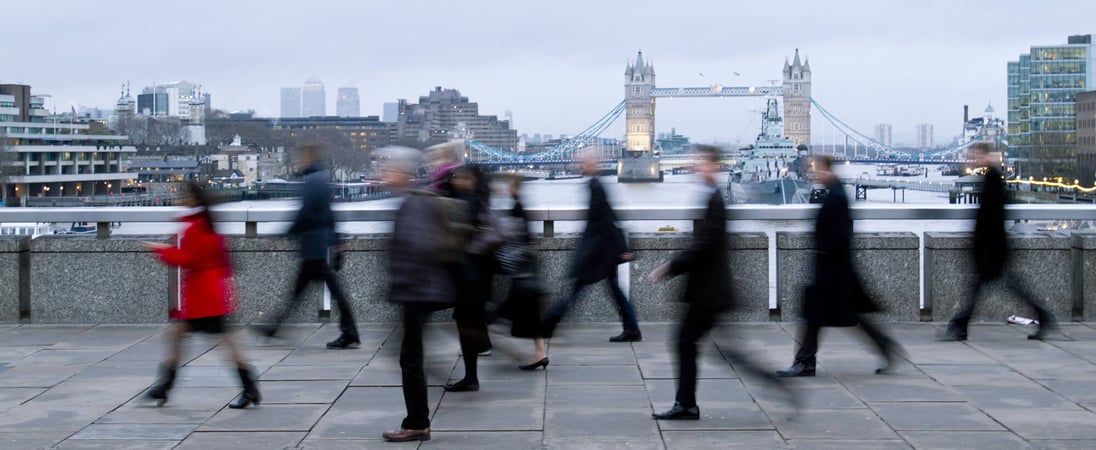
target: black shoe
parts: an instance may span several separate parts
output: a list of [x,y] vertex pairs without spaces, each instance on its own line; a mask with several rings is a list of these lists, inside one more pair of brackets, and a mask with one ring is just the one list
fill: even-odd
[[455,383],[448,384],[444,386],[445,391],[450,392],[474,392],[479,390],[479,386],[478,381],[470,381],[462,380]]
[[815,366],[812,364],[809,365],[801,362],[795,362],[790,368],[776,371],[776,376],[784,378],[793,377],[811,377],[815,376],[816,372]]
[[625,331],[619,335],[609,338],[609,342],[635,342],[642,341],[642,334],[638,331]]
[[963,341],[967,340],[967,332],[965,331],[947,330],[936,335],[936,341]]
[[550,358],[546,357],[542,359],[530,364],[526,365],[519,365],[519,370],[530,371],[535,370],[541,367],[546,369],[549,364],[549,359]]
[[652,417],[657,420],[700,420],[700,415],[698,406],[694,406],[686,408],[675,402],[671,409],[660,413],[653,413]]
[[238,372],[243,389],[243,394],[227,406],[233,409],[244,409],[253,404],[257,406],[261,403],[261,395],[257,387],[257,382],[249,367],[239,367]]
[[327,343],[326,346],[329,349],[355,349],[360,347],[360,342],[359,338],[353,338],[342,335],[335,340]]
[[176,369],[165,366],[161,366],[160,371],[160,378],[157,383],[146,392],[146,398],[156,401],[157,406],[162,406],[168,401],[168,392],[172,389],[176,376]]

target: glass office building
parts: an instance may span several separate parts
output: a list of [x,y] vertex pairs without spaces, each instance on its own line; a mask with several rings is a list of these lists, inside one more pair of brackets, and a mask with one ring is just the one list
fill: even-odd
[[1074,179],[1076,174],[1077,153],[1076,94],[1092,89],[1094,60],[1091,35],[1069,36],[1066,45],[1033,46],[1027,54],[1020,55],[1018,61],[1008,62],[1008,111],[1009,159],[1021,177]]

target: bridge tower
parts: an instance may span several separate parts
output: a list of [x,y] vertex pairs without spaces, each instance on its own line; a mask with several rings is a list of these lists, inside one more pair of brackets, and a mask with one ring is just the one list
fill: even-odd
[[796,145],[810,146],[811,74],[809,63],[806,59],[801,63],[798,49],[796,49],[793,61],[789,64],[786,58],[783,70],[783,88],[784,120],[785,128],[784,135],[794,140]]
[[655,86],[655,72],[652,64],[645,62],[641,50],[633,63],[628,64],[625,72],[626,144],[627,151],[644,152],[648,157],[654,148],[655,101],[650,92]]

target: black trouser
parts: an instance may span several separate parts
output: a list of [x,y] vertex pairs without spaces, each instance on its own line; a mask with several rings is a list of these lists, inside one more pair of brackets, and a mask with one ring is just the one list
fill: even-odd
[[[810,367],[814,367],[816,363],[816,355],[819,344],[820,325],[809,321],[803,326],[800,342],[800,347],[795,356],[795,361]],[[866,319],[863,315],[859,315],[857,325],[873,342],[882,356],[889,359],[894,351],[895,342],[873,323]]]
[[338,283],[336,275],[325,260],[315,260],[311,261],[302,261],[291,298],[278,313],[275,319],[276,326],[284,322],[292,311],[299,303],[303,292],[309,284],[315,281],[323,282],[327,287],[335,301],[340,317],[340,331],[344,337],[358,339],[359,336],[348,299]]
[[[678,387],[675,401],[686,408],[697,406],[696,395],[698,372],[698,351],[697,342],[714,327],[722,312],[711,308],[698,307],[689,305],[678,330],[677,339],[678,365]],[[734,366],[737,371],[748,373],[756,377],[760,380],[776,384],[776,379],[772,374],[746,358],[732,346],[723,348],[723,353]]]
[[677,339],[678,365],[678,376],[679,382],[675,401],[686,408],[696,406],[696,391],[698,372],[697,359],[698,355],[697,342],[712,329],[718,315],[689,305],[678,330]]
[[[623,292],[619,285],[616,268],[613,268],[607,278],[615,305],[621,318],[624,331],[638,333],[639,329],[637,317],[633,306]],[[583,289],[594,283],[583,283],[575,281],[571,294],[565,301],[554,304],[547,313],[542,328],[542,337],[551,337],[555,328],[567,312],[575,306]]]
[[491,295],[493,273],[490,268],[490,259],[478,256],[470,255],[462,266],[457,304],[454,309],[454,319],[457,325],[460,346],[465,368],[464,379],[470,382],[478,380],[477,362],[479,353],[491,349],[491,344],[486,323],[486,306]]
[[[967,328],[980,297],[987,285],[1000,279],[1002,275],[979,275],[973,285],[967,298],[963,300],[959,309],[950,320],[947,328],[949,333],[966,334]],[[1035,297],[1026,286],[1009,273],[1004,276],[1006,287],[1021,298],[1024,303],[1033,308],[1041,327],[1045,324],[1049,324],[1055,322],[1052,314],[1035,301]]]
[[404,429],[421,430],[430,426],[427,386],[424,364],[424,355],[423,334],[425,325],[432,312],[437,309],[424,304],[406,303],[403,306],[403,321],[404,333],[401,345],[399,361],[402,375],[402,388],[407,414],[400,427]]

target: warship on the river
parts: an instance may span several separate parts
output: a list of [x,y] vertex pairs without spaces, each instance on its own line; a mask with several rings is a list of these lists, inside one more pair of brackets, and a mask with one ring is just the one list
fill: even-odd
[[778,102],[776,98],[768,98],[766,110],[762,114],[762,127],[754,145],[739,150],[735,165],[731,168],[727,188],[727,196],[730,203],[752,203],[775,204],[807,203],[811,192],[811,185],[807,178],[808,160],[806,147],[797,148],[794,141],[784,135],[784,122],[778,111]]

